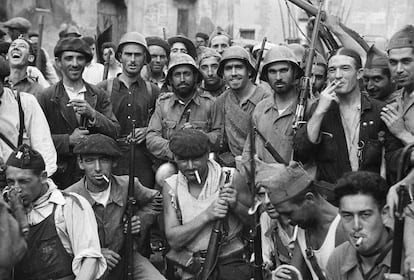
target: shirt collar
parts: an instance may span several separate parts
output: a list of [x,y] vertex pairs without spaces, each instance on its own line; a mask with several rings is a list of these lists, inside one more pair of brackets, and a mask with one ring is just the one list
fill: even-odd
[[[194,102],[197,106],[200,106],[200,99],[197,89],[196,91],[192,97],[187,103],[188,105],[190,102]],[[171,98],[172,104],[174,105],[178,103],[182,105],[184,105],[184,102],[178,98],[178,96],[174,93]]]
[[44,194],[40,197],[33,203],[33,208],[31,209],[35,210],[43,207],[47,204],[52,203],[60,205],[64,205],[66,202],[64,197],[62,193],[58,189],[57,187],[51,179],[47,180],[48,189],[45,194]]
[[[111,186],[110,191],[110,193],[107,204],[108,205],[113,202],[114,203],[120,206],[123,206],[124,204],[122,197],[122,194],[121,189],[117,183],[116,184],[116,180],[113,175],[112,177],[111,175],[110,182]],[[82,196],[84,196],[88,201],[91,205],[98,205],[98,203],[92,198],[87,189],[87,186],[86,177],[84,177],[83,180]]]

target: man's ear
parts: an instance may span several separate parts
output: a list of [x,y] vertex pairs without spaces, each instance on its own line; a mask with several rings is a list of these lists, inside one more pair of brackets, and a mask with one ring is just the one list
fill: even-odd
[[308,201],[314,201],[315,199],[315,194],[311,192],[307,192],[305,195],[305,200]]
[[85,168],[84,168],[82,159],[80,155],[77,156],[77,162],[79,167],[83,172]]
[[44,170],[40,175],[40,178],[42,183],[46,183],[48,178],[47,171]]
[[362,68],[361,68],[357,70],[357,79],[359,80],[363,78],[364,69]]
[[393,217],[391,215],[390,209],[389,205],[385,205],[382,209],[381,211],[381,215],[382,221],[384,225],[391,225],[393,222]]
[[28,60],[30,63],[34,62],[35,58],[35,56],[34,55],[30,55],[28,56]]

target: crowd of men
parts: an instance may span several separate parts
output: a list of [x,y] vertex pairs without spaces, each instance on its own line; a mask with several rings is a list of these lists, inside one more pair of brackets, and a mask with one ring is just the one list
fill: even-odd
[[[373,45],[366,51],[334,17],[328,16],[325,24],[341,42],[341,47],[330,52],[318,47],[313,63],[303,123],[294,126],[309,52],[300,44],[266,44],[263,51],[259,47],[232,45],[232,37],[219,28],[211,34],[197,33],[194,42],[181,34],[165,39],[155,36],[146,37],[135,31],[124,33],[119,42],[107,42],[98,47],[94,38],[84,36],[73,26],[60,32],[52,57],[37,43],[38,34],[31,32],[31,24],[26,18],[13,18],[3,24],[10,39],[0,42],[0,186],[0,279],[59,280],[84,279],[247,279],[312,279],[407,279],[414,276],[414,220],[411,185],[414,181],[410,172],[414,159],[405,148],[414,141],[414,26],[406,25],[389,39],[386,49]],[[404,238],[394,225],[394,211],[399,201],[397,193],[405,187],[410,196],[404,209]],[[390,271],[393,255],[401,255],[400,272]],[[162,252],[161,265],[152,259],[157,250]],[[401,252],[393,251],[396,240],[403,244]]]

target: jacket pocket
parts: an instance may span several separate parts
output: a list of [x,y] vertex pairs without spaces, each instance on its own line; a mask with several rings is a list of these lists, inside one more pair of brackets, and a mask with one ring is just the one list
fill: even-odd
[[163,131],[162,132],[163,138],[170,139],[172,135],[176,128],[177,122],[175,121],[171,121],[165,120],[162,127]]
[[317,148],[319,150],[317,153],[316,159],[317,161],[326,162],[335,162],[337,158],[338,148],[337,150],[337,145],[332,134],[328,132],[321,132],[321,139],[320,143]]
[[382,155],[382,143],[378,140],[369,139],[365,144],[362,155],[362,166],[379,166],[381,165]]

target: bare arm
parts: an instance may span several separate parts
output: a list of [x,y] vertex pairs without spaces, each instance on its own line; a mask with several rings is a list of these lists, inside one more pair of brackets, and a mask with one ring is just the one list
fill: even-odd
[[74,279],[79,280],[92,280],[96,279],[97,267],[98,266],[97,259],[95,258],[84,258],[84,260],[82,262],[80,270],[76,278]]

